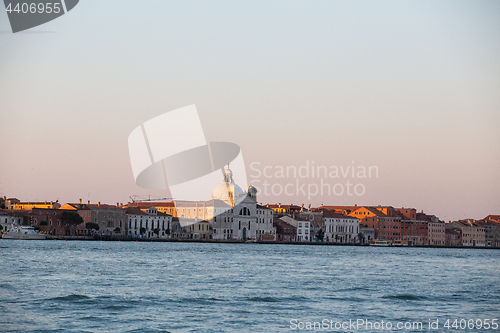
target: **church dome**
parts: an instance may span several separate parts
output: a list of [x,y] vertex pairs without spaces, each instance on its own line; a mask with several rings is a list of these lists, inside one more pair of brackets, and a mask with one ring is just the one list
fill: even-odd
[[248,187],[246,192],[249,197],[256,201],[257,199],[257,190],[254,186],[250,185]]
[[257,193],[257,189],[254,186],[250,185],[249,187],[248,185],[247,192],[249,194],[253,194]]
[[237,199],[244,194],[243,190],[236,184],[232,183],[233,184],[229,183],[223,182],[216,187],[215,188],[212,193],[212,199],[215,199],[224,201],[229,202]]
[[224,201],[230,203],[234,205],[234,201],[244,195],[243,190],[236,184],[235,184],[232,176],[233,174],[231,170],[227,168],[224,174],[224,181],[217,186],[215,188],[212,193],[212,199]]

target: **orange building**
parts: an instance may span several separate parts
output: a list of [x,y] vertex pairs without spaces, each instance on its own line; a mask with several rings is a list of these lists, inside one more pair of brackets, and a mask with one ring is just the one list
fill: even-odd
[[8,198],[10,199],[5,199],[4,204],[5,205],[7,209],[14,210],[30,210],[34,208],[59,209],[61,206],[56,199],[56,201],[30,202],[22,202],[19,200],[15,198]]
[[271,209],[275,212],[275,216],[287,214],[297,213],[297,212],[301,211],[301,207],[296,205],[291,204],[289,205],[283,205],[280,203],[276,204],[269,204],[265,205],[266,208],[270,208]]

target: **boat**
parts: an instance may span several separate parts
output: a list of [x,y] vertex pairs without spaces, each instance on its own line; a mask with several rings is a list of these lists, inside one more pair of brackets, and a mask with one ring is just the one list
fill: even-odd
[[10,239],[33,240],[39,240],[46,239],[46,235],[45,234],[41,234],[32,227],[30,226],[22,226],[18,227],[16,226],[11,229],[5,234],[2,237],[2,239]]
[[376,246],[387,247],[391,245],[388,241],[384,240],[373,240],[368,244],[371,246]]
[[408,241],[396,240],[393,244],[393,246],[403,247],[404,246],[409,246],[409,245]]

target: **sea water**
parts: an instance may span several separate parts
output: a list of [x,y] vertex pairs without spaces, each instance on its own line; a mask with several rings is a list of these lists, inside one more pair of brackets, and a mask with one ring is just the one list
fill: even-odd
[[[415,248],[293,245],[74,241],[34,241],[0,240],[0,331],[5,332],[308,332],[316,331],[363,332],[396,331],[399,322],[402,332],[445,332],[449,331],[494,332],[499,330],[478,328],[479,324],[500,320],[500,251],[484,249]],[[464,320],[470,325],[470,320],[474,321],[474,327],[463,328]],[[458,328],[451,327],[455,319]],[[448,319],[450,328],[444,327]]]

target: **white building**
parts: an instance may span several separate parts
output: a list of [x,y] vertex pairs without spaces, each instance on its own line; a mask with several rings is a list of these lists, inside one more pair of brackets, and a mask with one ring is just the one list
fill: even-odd
[[308,221],[302,221],[298,220],[297,223],[297,241],[302,242],[307,242],[311,241],[311,223]]
[[237,184],[234,183],[232,171],[229,168],[225,170],[223,182],[216,187],[212,193],[212,198],[214,206],[214,215],[210,222],[213,227],[213,239],[249,240],[276,240],[276,231],[273,225],[273,210],[257,204],[257,189],[250,185],[245,193]]
[[284,216],[279,219],[297,228],[296,240],[295,238],[294,241],[305,242],[314,241],[314,236],[312,240],[310,236],[314,233],[314,229],[311,222],[307,220],[301,219],[298,220],[289,216]]
[[17,216],[8,212],[4,211],[0,211],[0,225],[2,225],[2,231],[5,232],[8,230],[12,229],[21,225],[23,221],[23,217],[21,216]]
[[324,239],[325,242],[348,243],[353,243],[358,242],[358,235],[360,231],[359,226],[359,219],[351,216],[344,215],[327,210],[323,210],[323,219],[325,228]]
[[170,238],[172,216],[158,211],[155,207],[148,208],[147,212],[141,210],[141,209],[133,207],[127,209],[128,230],[130,235],[141,235],[144,237],[153,238]]

